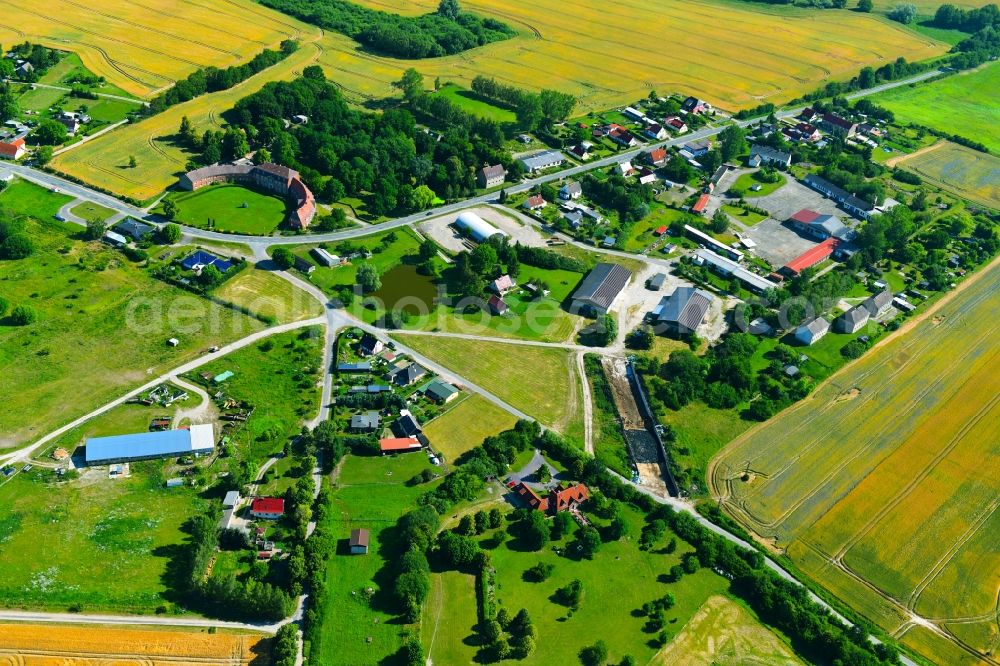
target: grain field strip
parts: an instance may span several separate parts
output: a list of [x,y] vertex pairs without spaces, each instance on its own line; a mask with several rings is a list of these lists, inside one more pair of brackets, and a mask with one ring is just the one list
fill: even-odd
[[[836,561],[842,560],[846,552],[852,548],[870,532],[875,526],[919,485],[950,453],[961,441],[1000,401],[1000,394],[997,394],[986,404],[979,409],[972,419],[966,422],[959,430],[932,458],[917,475],[913,477],[863,525],[841,547],[833,556]],[[955,389],[951,396],[941,398],[946,403],[974,378],[970,377]],[[1000,355],[1000,350],[993,354],[988,358],[994,358]],[[858,481],[858,486],[863,482],[863,478]],[[988,331],[992,334],[993,328]]]

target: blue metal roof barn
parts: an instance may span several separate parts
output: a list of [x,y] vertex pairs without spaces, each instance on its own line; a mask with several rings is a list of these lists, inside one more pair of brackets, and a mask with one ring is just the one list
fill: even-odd
[[85,458],[87,464],[99,464],[184,455],[207,453],[214,449],[214,433],[212,424],[191,425],[189,430],[171,430],[93,438],[86,441]]

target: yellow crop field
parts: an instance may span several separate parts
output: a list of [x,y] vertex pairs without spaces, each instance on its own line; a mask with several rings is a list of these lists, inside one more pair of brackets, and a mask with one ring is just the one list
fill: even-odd
[[485,438],[513,427],[517,420],[514,416],[477,394],[472,394],[446,413],[423,425],[424,433],[431,442],[432,447],[444,455],[446,461],[453,463],[461,454],[481,444]]
[[252,0],[228,0],[224,3],[205,0],[102,0],[86,3],[69,0],[47,0],[43,4],[32,0],[5,0],[4,20],[0,30],[0,43],[7,44],[27,40],[78,53],[87,68],[130,93],[145,98],[199,68],[211,65],[221,67],[245,62],[265,48],[274,46],[282,40],[314,34],[316,30],[282,14],[263,8]]
[[237,666],[247,665],[264,666],[270,663],[270,642],[264,636],[220,633],[210,634],[206,630],[172,631],[146,630],[117,627],[93,627],[60,625],[0,624],[0,666],[167,666],[192,666],[209,663]]
[[[236,101],[258,90],[269,81],[294,78],[305,67],[315,63],[322,51],[318,42],[310,41],[283,61],[228,90],[201,96],[184,103],[175,105],[158,114],[119,128],[101,137],[59,155],[51,163],[55,169],[107,190],[142,201],[154,198],[176,182],[177,177],[183,172],[191,155],[174,141],[183,117],[187,116],[199,131],[221,128],[224,124],[220,114],[233,107]],[[136,167],[129,167],[129,156],[136,156]]]
[[[518,29],[522,36],[459,55],[410,63],[427,76],[467,84],[480,73],[517,86],[555,88],[578,95],[585,110],[624,104],[646,96],[650,90],[686,92],[730,109],[754,106],[763,101],[784,102],[816,87],[822,80],[851,78],[862,66],[883,64],[900,56],[912,61],[944,53],[949,47],[884,19],[845,10],[806,10],[784,6],[776,8],[708,0],[680,0],[652,5],[641,0],[624,0],[610,4],[599,0],[510,2],[506,0],[465,0],[462,7],[482,15],[497,17]],[[350,40],[329,37],[324,66],[347,87],[365,91],[392,80],[393,61],[360,55]],[[362,4],[387,11],[416,14],[435,10],[438,0],[357,0]]]
[[863,614],[936,663],[955,663],[947,656],[959,650],[974,663],[998,647],[996,596],[1000,590],[1000,555],[995,546],[1000,527],[1000,349],[994,341],[1000,324],[1000,262],[996,262],[912,328],[838,373],[808,398],[772,421],[748,432],[720,453],[711,465],[709,483],[729,514],[788,555],[799,568]]
[[[146,202],[172,184],[190,157],[171,140],[185,114],[199,131],[222,126],[221,113],[268,81],[293,78],[307,64],[318,63],[354,102],[394,94],[391,84],[408,67],[415,67],[430,80],[436,77],[466,85],[480,73],[525,88],[551,87],[578,95],[581,112],[633,102],[653,90],[694,94],[731,109],[753,106],[763,101],[782,102],[817,87],[824,80],[850,78],[864,65],[877,65],[900,56],[915,60],[943,53],[948,46],[880,18],[846,11],[746,6],[709,0],[678,0],[651,11],[647,3],[631,0],[610,7],[598,0],[580,0],[570,11],[558,0],[511,4],[502,0],[471,0],[463,5],[472,11],[501,18],[520,29],[520,36],[454,56],[408,62],[364,53],[352,39],[310,26],[246,0],[208,7],[207,0],[174,0],[155,10],[123,0],[102,0],[98,9],[87,9],[68,0],[52,0],[68,7],[62,19],[43,18],[22,0],[14,0],[15,15],[6,25],[21,25],[23,34],[0,28],[0,40],[31,38],[79,52],[87,66],[132,93],[148,95],[198,66],[232,64],[283,38],[296,37],[306,44],[297,54],[232,89],[200,97],[133,125],[128,125],[56,157],[53,167],[110,191]],[[435,9],[436,0],[400,4],[379,0],[363,0],[364,4],[410,15]],[[173,19],[185,20],[186,32],[170,28]],[[168,25],[154,36],[146,26],[161,25]],[[129,168],[129,156],[136,157],[137,167]]]

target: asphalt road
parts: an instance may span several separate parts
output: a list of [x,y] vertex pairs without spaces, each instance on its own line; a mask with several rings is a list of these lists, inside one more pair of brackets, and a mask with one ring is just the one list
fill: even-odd
[[[264,237],[222,233],[182,226],[185,234],[192,238],[219,241],[245,243],[256,249],[276,245],[329,242],[361,237],[380,231],[401,227],[429,218],[452,213],[468,207],[497,201],[498,193],[489,193],[384,222],[379,224],[320,234]],[[524,192],[540,184],[560,180],[636,158],[642,153],[656,147],[673,147],[717,135],[724,131],[724,127],[707,127],[682,136],[648,144],[601,159],[508,185],[506,189],[509,194]],[[12,162],[3,166],[17,175],[42,185],[104,206],[124,215],[147,219],[148,211],[131,205],[110,196],[52,174]],[[925,80],[941,74],[941,70],[936,69],[902,80],[883,84],[873,88],[848,94],[847,99],[855,99]],[[801,112],[804,107],[779,111],[776,115],[780,118],[792,117]],[[745,128],[763,119],[759,117],[736,122]]]

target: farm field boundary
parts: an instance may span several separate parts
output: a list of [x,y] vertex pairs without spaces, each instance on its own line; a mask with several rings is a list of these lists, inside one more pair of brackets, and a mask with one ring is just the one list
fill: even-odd
[[1000,158],[949,142],[942,142],[925,150],[899,160],[896,165],[916,174],[926,181],[973,202],[996,209],[1000,209]]
[[[816,88],[824,80],[849,79],[864,65],[876,65],[900,56],[912,61],[943,54],[948,46],[880,18],[848,11],[802,9],[784,6],[779,9],[712,0],[684,0],[655,6],[632,0],[610,6],[597,0],[580,0],[569,12],[560,0],[514,3],[497,0],[467,0],[462,7],[481,16],[494,16],[522,31],[520,36],[459,55],[412,62],[395,61],[360,52],[353,41],[335,34],[326,36],[327,53],[322,62],[332,77],[350,88],[364,88],[370,95],[385,90],[401,69],[412,65],[425,75],[467,86],[476,75],[486,75],[516,86],[555,88],[579,96],[583,111],[630,103],[649,94],[650,90],[685,92],[730,109],[751,107],[765,101],[781,103]],[[409,4],[406,13],[423,13],[436,10],[437,0],[417,0]],[[398,4],[385,0],[359,0],[362,5],[399,13]],[[669,57],[656,56],[664,43],[672,44]]]
[[122,0],[102,0],[97,3],[80,3],[69,0],[52,0],[43,6],[28,0],[11,0],[4,4],[5,24],[0,29],[0,43],[9,44],[26,40],[77,53],[85,68],[130,94],[146,98],[203,66],[225,67],[247,61],[265,47],[274,46],[284,39],[298,38],[315,33],[315,29],[282,14],[267,9],[252,0],[233,0],[223,3],[210,3],[203,0],[163,0],[152,4]]
[[[948,652],[959,648],[968,656],[986,660],[996,640],[996,579],[1000,572],[1000,555],[989,544],[1000,524],[998,482],[1000,471],[1000,352],[992,342],[998,326],[1000,270],[996,261],[971,283],[918,323],[830,379],[808,399],[734,442],[713,461],[708,482],[728,513],[789,556],[801,570],[927,658],[944,664]],[[914,633],[921,641],[907,642],[910,627],[917,623],[931,631]]]

